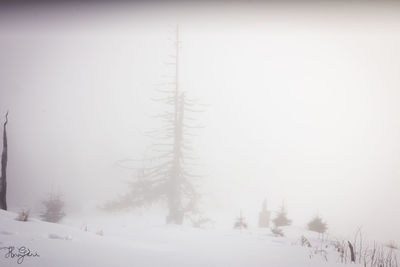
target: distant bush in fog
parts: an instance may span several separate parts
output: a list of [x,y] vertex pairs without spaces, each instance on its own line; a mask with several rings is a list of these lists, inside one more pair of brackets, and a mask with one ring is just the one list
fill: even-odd
[[272,228],[271,231],[275,236],[279,236],[284,237],[284,233],[283,230],[275,226],[275,227]]
[[46,200],[42,202],[45,207],[45,212],[39,216],[44,220],[44,221],[56,223],[60,221],[65,215],[63,211],[64,206],[64,202],[62,200],[60,195],[58,195],[50,194],[49,198]]
[[21,210],[18,215],[16,219],[18,221],[24,221],[24,222],[28,221],[30,212],[30,210]]
[[234,224],[234,228],[237,229],[247,229],[248,227],[247,223],[246,223],[245,219],[242,215],[242,213],[240,213],[240,216],[236,218],[236,220]]
[[277,213],[277,215],[273,220],[273,222],[276,227],[285,226],[291,225],[292,221],[291,220],[287,218],[287,214],[286,209],[284,205],[283,203],[280,209]]
[[320,233],[322,234],[326,232],[327,228],[327,223],[322,221],[322,220],[319,216],[315,216],[307,225],[309,230]]

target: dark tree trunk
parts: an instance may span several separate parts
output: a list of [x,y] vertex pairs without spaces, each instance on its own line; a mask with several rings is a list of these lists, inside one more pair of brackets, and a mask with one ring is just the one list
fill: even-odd
[[3,126],[3,148],[1,160],[1,175],[0,184],[1,182],[0,189],[0,209],[7,210],[6,194],[7,190],[7,181],[6,177],[7,165],[7,140],[6,127],[8,120],[8,110],[6,114],[6,119]]
[[349,240],[348,243],[350,250],[351,258],[351,262],[355,262],[355,255],[353,246]]

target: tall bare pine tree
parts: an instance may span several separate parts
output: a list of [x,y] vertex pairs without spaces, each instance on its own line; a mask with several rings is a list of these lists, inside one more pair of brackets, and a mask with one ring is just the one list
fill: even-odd
[[168,214],[166,218],[166,223],[182,224],[184,219],[185,215],[194,214],[198,211],[197,206],[200,195],[197,190],[196,180],[201,176],[194,174],[195,158],[192,154],[192,148],[190,142],[190,137],[194,136],[193,131],[194,130],[202,127],[198,125],[193,125],[194,120],[189,114],[195,112],[201,112],[201,110],[196,110],[197,101],[189,99],[181,88],[179,79],[180,69],[180,44],[179,29],[177,25],[176,33],[175,48],[175,53],[169,57],[174,61],[167,64],[174,66],[174,71],[173,80],[166,83],[162,84],[165,88],[157,90],[164,95],[154,101],[165,104],[166,108],[165,112],[156,116],[163,121],[163,125],[161,128],[151,132],[150,135],[157,141],[151,147],[150,151],[155,155],[150,158],[144,160],[146,166],[138,169],[138,174],[134,182],[130,183],[130,191],[121,198],[116,201],[110,202],[105,205],[105,209],[110,210],[115,210],[138,207],[151,204],[161,200],[166,202],[168,209]]

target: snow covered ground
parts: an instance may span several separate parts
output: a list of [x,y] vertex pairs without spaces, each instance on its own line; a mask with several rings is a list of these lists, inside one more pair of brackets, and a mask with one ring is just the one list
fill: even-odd
[[[346,266],[339,262],[339,256],[331,247],[325,248],[328,253],[328,261],[320,254],[313,254],[312,249],[300,245],[300,236],[305,235],[314,246],[324,246],[314,233],[295,227],[283,227],[286,237],[274,237],[268,229],[250,229],[246,230],[220,229],[199,229],[186,226],[164,225],[151,225],[147,223],[137,222],[134,217],[120,216],[95,217],[85,226],[80,219],[66,218],[63,224],[46,223],[34,218],[26,222],[15,221],[17,214],[0,210],[0,247],[25,247],[39,254],[39,257],[24,257],[22,263],[18,265],[17,258],[6,258],[8,252],[7,248],[0,250],[0,266],[77,267],[144,267],[148,266],[195,267],[219,266],[224,267],[245,267],[327,266]],[[103,235],[95,234],[102,229]]]

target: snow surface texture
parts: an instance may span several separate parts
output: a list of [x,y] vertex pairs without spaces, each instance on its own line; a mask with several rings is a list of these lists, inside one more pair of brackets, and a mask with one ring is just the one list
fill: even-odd
[[184,226],[135,224],[133,219],[119,218],[115,215],[112,221],[108,218],[89,225],[75,226],[61,224],[47,223],[34,218],[26,222],[15,221],[17,214],[0,210],[0,247],[7,247],[12,246],[19,247],[24,246],[39,254],[39,257],[25,257],[19,265],[16,258],[5,258],[7,249],[0,250],[0,266],[81,267],[136,267],[158,266],[167,267],[205,267],[209,266],[228,267],[245,267],[329,266],[347,266],[339,262],[337,253],[328,247],[328,262],[321,254],[313,254],[311,249],[300,245],[300,236],[305,235],[311,243],[321,247],[325,245],[322,241],[318,239],[316,234],[296,227],[283,227],[286,237],[274,237],[269,229],[261,229],[237,230],[201,229]]

